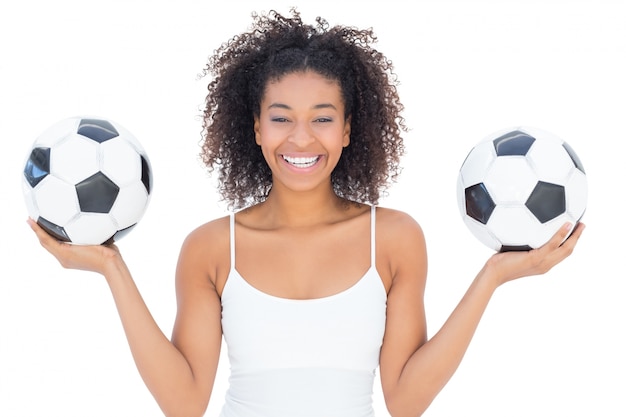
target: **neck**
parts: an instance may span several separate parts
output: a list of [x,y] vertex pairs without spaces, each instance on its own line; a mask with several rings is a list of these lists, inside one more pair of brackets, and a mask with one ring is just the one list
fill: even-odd
[[330,186],[325,190],[320,190],[305,192],[295,192],[287,190],[272,189],[266,201],[261,205],[264,212],[264,218],[275,227],[306,227],[315,226],[324,223],[331,223],[337,220],[339,212],[343,212],[346,207],[346,201],[336,195]]

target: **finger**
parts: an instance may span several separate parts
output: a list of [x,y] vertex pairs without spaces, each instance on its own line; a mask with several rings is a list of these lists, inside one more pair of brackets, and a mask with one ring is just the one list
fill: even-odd
[[548,242],[546,242],[543,246],[539,248],[546,252],[550,252],[561,246],[563,242],[564,242],[574,226],[571,222],[566,222],[555,232]]
[[44,231],[42,227],[35,221],[31,218],[27,218],[27,222],[30,227],[34,232],[37,238],[39,239],[40,243],[49,237],[48,233]]
[[31,228],[35,233],[42,247],[53,254],[56,254],[63,245],[63,243],[59,241],[52,236],[48,233],[36,222],[32,218],[28,218],[27,222]]
[[42,242],[46,240],[51,237],[40,225],[31,218],[28,218],[27,222],[32,230],[34,231],[36,235],[40,242]]
[[561,247],[569,248],[573,249],[576,245],[586,226],[584,223],[579,222],[574,228],[574,229],[571,234],[567,237],[566,238],[561,245]]
[[545,246],[546,256],[550,263],[554,265],[560,262],[571,255],[585,227],[584,223],[579,223],[575,226],[573,231],[571,231],[573,225],[570,223],[563,225],[555,235]]

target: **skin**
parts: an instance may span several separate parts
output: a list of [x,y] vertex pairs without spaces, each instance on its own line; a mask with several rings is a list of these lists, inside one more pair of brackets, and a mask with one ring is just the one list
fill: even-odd
[[[257,289],[279,297],[295,299],[318,298],[338,293],[355,284],[369,268],[370,217],[369,206],[344,201],[334,194],[329,177],[345,146],[349,146],[350,118],[345,116],[339,84],[312,72],[296,72],[268,83],[254,127],[255,137],[273,173],[273,187],[266,201],[236,214],[237,270]],[[427,257],[424,236],[419,224],[406,213],[377,207],[376,242],[376,267],[388,293],[387,322],[380,359],[380,376],[387,408],[394,417],[421,415],[455,372],[469,344],[490,299],[500,285],[521,277],[546,273],[572,253],[584,227],[581,223],[562,245],[571,225],[565,224],[546,245],[533,251],[496,254],[486,262],[447,321],[435,335],[428,340],[424,307],[424,293],[427,271]],[[220,298],[231,267],[229,249],[230,237],[228,216],[200,226],[189,234],[182,245],[176,272],[177,315],[171,340],[162,333],[145,304],[116,246],[75,246],[56,241],[29,219],[30,225],[44,248],[57,258],[63,267],[97,272],[105,277],[113,295],[137,367],[147,386],[167,416],[201,416],[207,408],[213,386],[221,347]],[[288,164],[288,158],[310,158],[314,165],[305,167]]]

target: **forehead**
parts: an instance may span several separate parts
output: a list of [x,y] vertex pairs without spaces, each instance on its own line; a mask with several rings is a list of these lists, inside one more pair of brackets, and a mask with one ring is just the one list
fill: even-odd
[[342,103],[341,89],[337,80],[330,79],[313,71],[305,71],[289,73],[275,79],[269,80],[266,85],[262,101],[274,101],[278,100],[301,101],[330,101],[336,103]]

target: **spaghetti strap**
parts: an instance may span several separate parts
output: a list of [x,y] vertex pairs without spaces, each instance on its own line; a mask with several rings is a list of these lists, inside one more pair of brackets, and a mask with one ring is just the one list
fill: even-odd
[[231,270],[235,270],[235,214],[231,212],[230,217],[230,254]]
[[374,267],[376,266],[376,241],[375,237],[376,221],[376,206],[371,206],[371,234],[370,232],[371,240],[370,246],[371,256],[371,266]]

